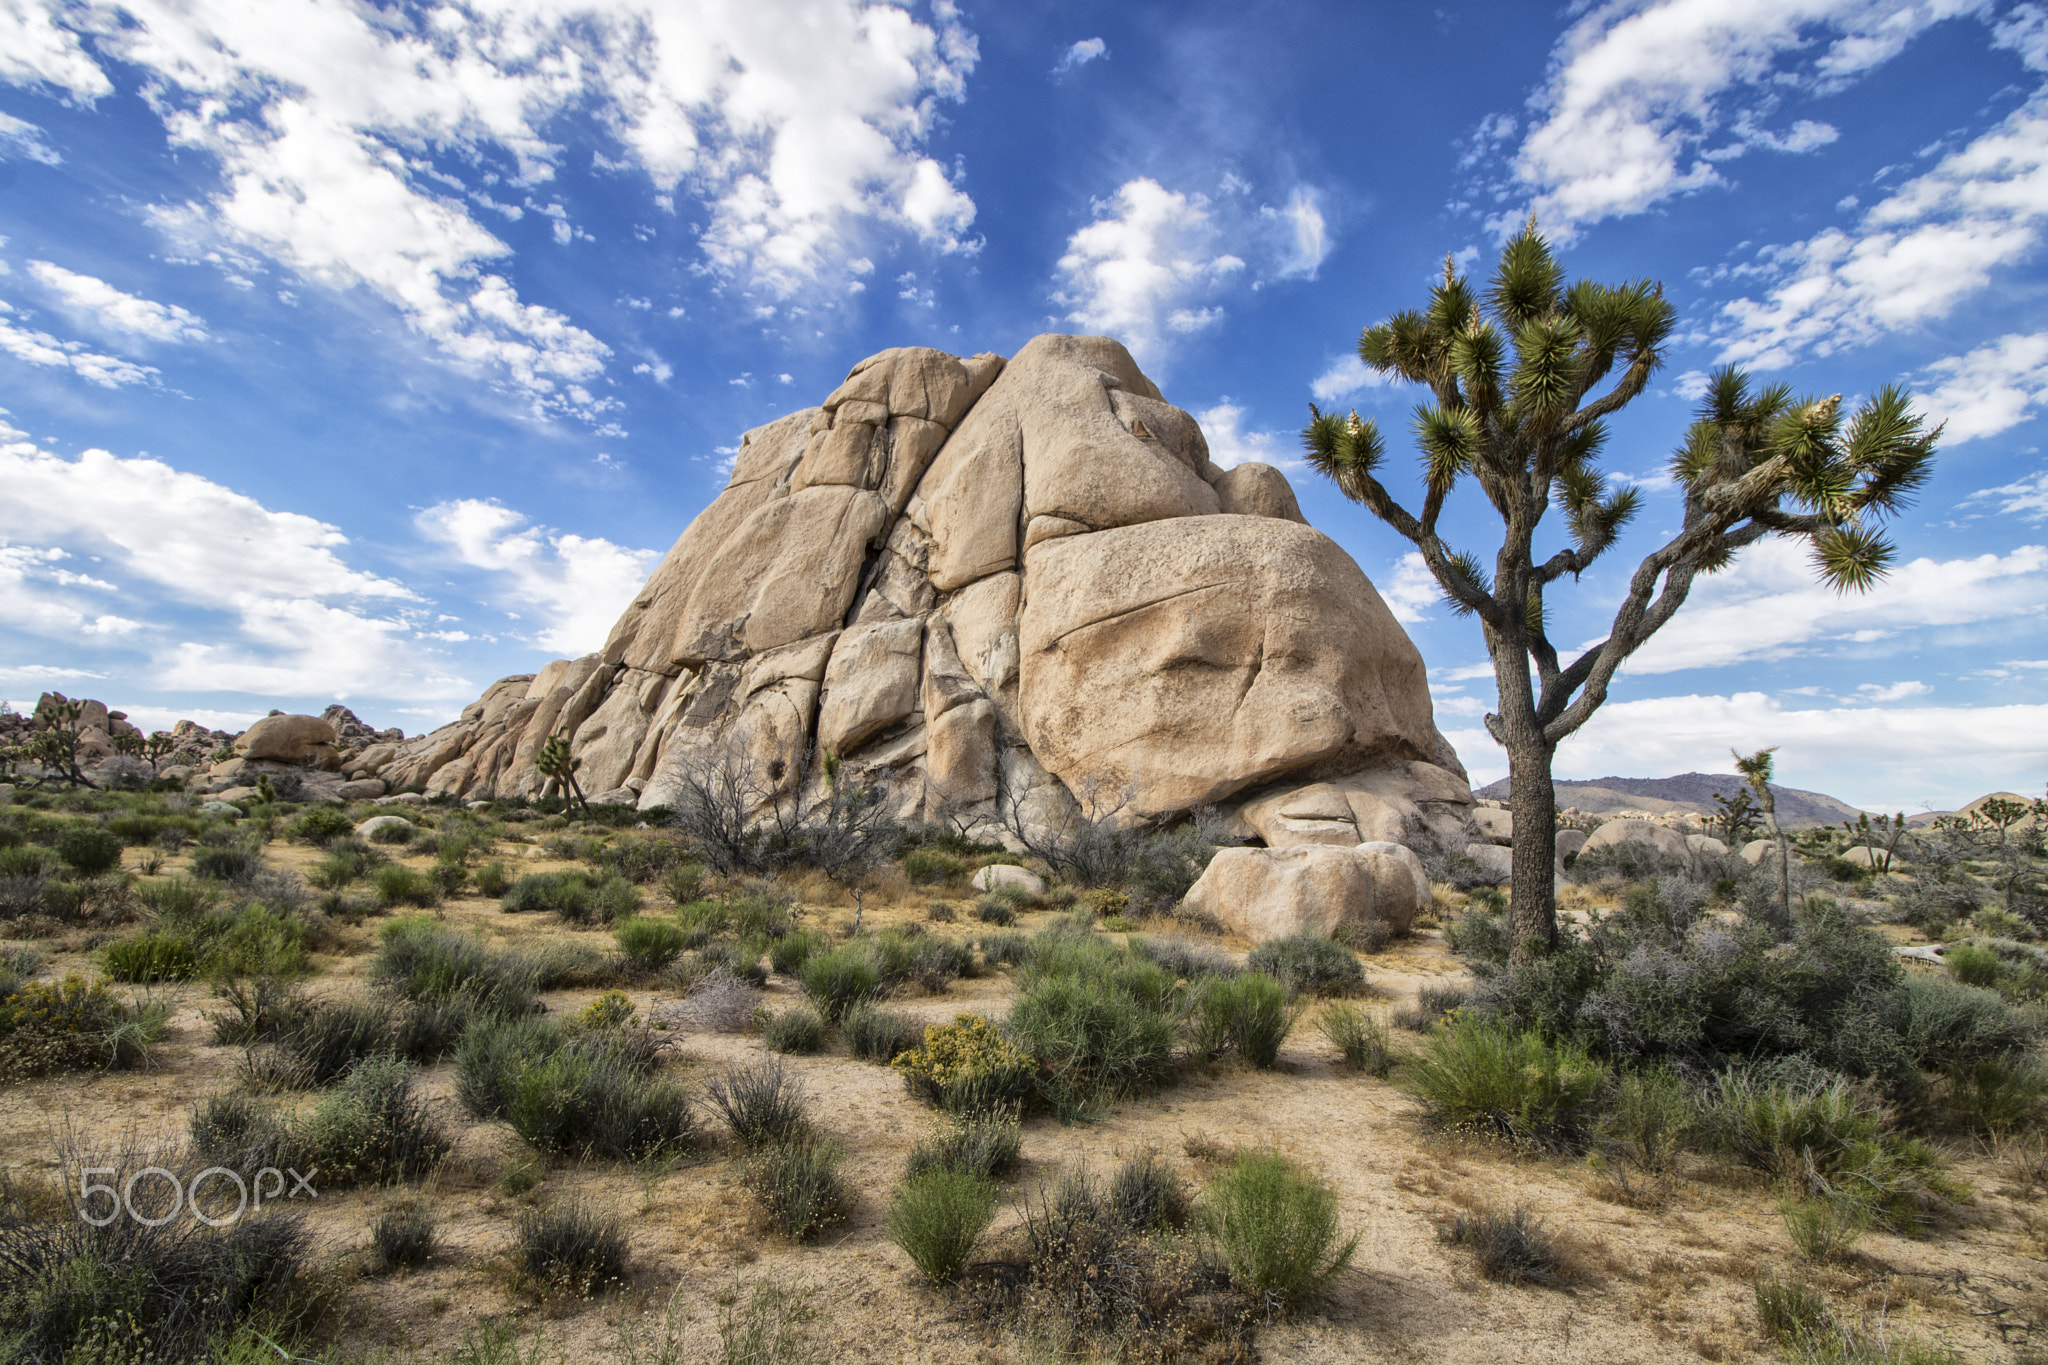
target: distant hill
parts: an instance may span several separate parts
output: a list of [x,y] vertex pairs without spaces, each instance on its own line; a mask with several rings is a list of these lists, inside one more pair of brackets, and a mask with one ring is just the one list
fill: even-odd
[[[1598,815],[1630,807],[1655,813],[1688,812],[1709,816],[1719,810],[1712,798],[1716,792],[1732,797],[1743,784],[1738,775],[1694,773],[1659,779],[1608,777],[1586,781],[1555,781],[1558,804]],[[1781,825],[1788,829],[1837,824],[1845,819],[1854,821],[1860,813],[1859,809],[1825,794],[1773,786],[1776,812]],[[1502,779],[1474,792],[1478,796],[1507,801],[1509,781]]]

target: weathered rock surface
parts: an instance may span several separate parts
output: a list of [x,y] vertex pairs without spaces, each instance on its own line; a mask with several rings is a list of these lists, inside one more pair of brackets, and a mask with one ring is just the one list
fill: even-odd
[[497,682],[454,723],[404,744],[367,743],[342,764],[349,779],[460,797],[536,794],[533,756],[550,734],[568,736],[585,790],[650,808],[676,802],[688,766],[716,753],[743,753],[763,794],[802,779],[808,755],[824,751],[887,785],[892,811],[909,820],[944,812],[994,836],[1005,813],[1042,825],[1083,810],[1127,821],[1161,819],[1215,803],[1241,834],[1276,846],[1461,841],[1472,800],[1463,771],[1435,727],[1421,659],[1364,574],[1334,542],[1307,525],[1284,475],[1268,466],[1215,467],[1197,421],[1163,399],[1120,344],[1103,337],[1039,336],[1009,360],[904,347],[863,360],[823,403],[745,434],[726,490],[692,522],[618,621],[602,652]]
[[1048,888],[1044,880],[1024,868],[1006,864],[992,864],[976,871],[970,882],[976,890],[992,891],[1001,886],[1014,886],[1033,896],[1043,895]]
[[1213,919],[1227,932],[1255,943],[1302,932],[1330,936],[1342,930],[1379,924],[1393,932],[1406,931],[1422,902],[1415,871],[1408,860],[1377,848],[1304,844],[1286,848],[1230,848],[1219,851],[1183,902],[1184,910]]
[[1663,825],[1641,820],[1620,819],[1605,822],[1588,837],[1579,854],[1580,859],[1601,849],[1627,843],[1645,845],[1661,853],[1689,862],[1692,854],[1685,835]]
[[331,723],[318,717],[298,715],[273,715],[258,721],[239,737],[234,746],[235,752],[246,760],[265,760],[293,764],[324,763],[333,757],[337,735]]

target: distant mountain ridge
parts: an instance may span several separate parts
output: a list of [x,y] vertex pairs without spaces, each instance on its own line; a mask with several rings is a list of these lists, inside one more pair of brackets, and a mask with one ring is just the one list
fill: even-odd
[[[1661,779],[1606,777],[1584,781],[1555,781],[1559,807],[1574,807],[1587,813],[1602,814],[1626,808],[1646,810],[1656,813],[1690,812],[1709,817],[1719,809],[1713,799],[1715,792],[1732,797],[1744,784],[1738,775],[1693,772]],[[1801,828],[1855,820],[1862,811],[1829,795],[1772,785],[1777,815],[1782,827]],[[1474,792],[1476,796],[1507,801],[1509,781],[1504,778]]]

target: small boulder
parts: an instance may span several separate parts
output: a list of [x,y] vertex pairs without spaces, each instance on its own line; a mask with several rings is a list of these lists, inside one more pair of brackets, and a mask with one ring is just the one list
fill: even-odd
[[1509,811],[1485,807],[1476,807],[1471,813],[1471,823],[1474,830],[1488,843],[1499,846],[1510,846],[1513,841],[1513,817]]
[[1513,856],[1511,849],[1494,844],[1468,843],[1463,850],[1466,857],[1478,866],[1482,873],[1496,885],[1506,884],[1511,881]]
[[1042,896],[1048,890],[1045,881],[1021,867],[1009,864],[992,864],[976,871],[970,882],[977,890],[990,891],[1000,886],[1017,886],[1032,896]]
[[369,818],[358,824],[355,829],[355,834],[361,838],[374,841],[379,834],[386,830],[403,830],[409,835],[414,828],[413,823],[400,816],[392,815],[383,815]]
[[384,795],[385,783],[380,779],[372,777],[344,782],[334,789],[334,794],[344,801],[373,799]]
[[1214,920],[1230,933],[1256,943],[1303,932],[1333,937],[1342,928],[1380,924],[1395,932],[1406,931],[1422,901],[1412,868],[1396,855],[1361,846],[1305,844],[1282,848],[1227,848],[1218,852],[1182,903],[1188,911]]
[[1766,838],[1750,842],[1741,850],[1740,855],[1746,862],[1756,866],[1776,865],[1778,857],[1778,846],[1775,840]]
[[1720,857],[1728,853],[1727,845],[1720,840],[1710,836],[1693,834],[1684,836],[1688,849],[1696,855]]
[[261,795],[259,787],[239,784],[216,793],[216,800],[228,803],[245,803],[256,799]]
[[1663,825],[1646,820],[1617,819],[1607,821],[1590,835],[1580,852],[1580,858],[1599,849],[1627,843],[1643,844],[1676,858],[1690,862],[1692,855],[1685,836]]
[[273,715],[258,721],[235,742],[235,751],[245,759],[301,764],[332,760],[336,735],[333,725],[317,717],[300,715]]
[[425,805],[426,798],[423,794],[416,792],[401,792],[376,799],[375,804],[384,805]]
[[621,786],[614,789],[588,796],[587,803],[593,805],[636,805],[640,794],[631,787]]
[[1875,850],[1867,846],[1857,846],[1847,850],[1840,855],[1842,860],[1859,867],[1895,871],[1902,870],[1908,866],[1904,860],[1892,855],[1888,859],[1882,850]]
[[1574,829],[1558,830],[1555,841],[1556,855],[1559,866],[1567,866],[1574,861],[1587,842],[1588,836],[1585,831]]
[[1392,857],[1409,869],[1417,888],[1418,907],[1431,904],[1432,892],[1428,875],[1418,855],[1405,845],[1383,841],[1368,841],[1360,843],[1357,847],[1364,851]]
[[202,814],[215,815],[225,815],[233,817],[240,817],[244,813],[242,809],[230,803],[216,799],[202,803],[198,809]]

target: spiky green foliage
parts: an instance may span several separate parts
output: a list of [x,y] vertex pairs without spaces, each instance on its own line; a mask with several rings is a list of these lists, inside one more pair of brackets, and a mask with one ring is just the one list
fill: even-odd
[[[1415,545],[1453,612],[1479,617],[1503,693],[1488,728],[1535,790],[1547,789],[1550,753],[1602,705],[1616,670],[1680,609],[1697,577],[1726,568],[1738,551],[1770,533],[1804,541],[1823,581],[1841,591],[1864,591],[1886,574],[1896,552],[1881,528],[1928,479],[1939,429],[1927,429],[1904,390],[1889,386],[1847,414],[1839,397],[1797,398],[1784,386],[1758,387],[1733,368],[1710,376],[1700,411],[1669,463],[1684,504],[1679,530],[1637,566],[1605,636],[1572,660],[1560,660],[1544,595],[1567,576],[1574,581],[1617,545],[1642,506],[1636,488],[1616,485],[1599,467],[1612,417],[1638,396],[1660,365],[1677,316],[1657,283],[1571,281],[1532,220],[1500,252],[1491,280],[1480,289],[1448,259],[1425,309],[1405,311],[1362,332],[1357,353],[1372,371],[1427,387],[1412,422],[1422,485],[1421,506],[1403,505],[1383,482],[1388,450],[1375,421],[1313,408],[1303,436],[1309,464]],[[1522,858],[1514,898],[1518,957],[1557,938],[1548,858]],[[1449,544],[1438,523],[1454,489],[1467,478],[1475,483],[1503,524],[1491,566],[1475,549]],[[1539,531],[1552,508],[1560,514],[1562,535]],[[1530,811],[1530,823],[1548,827],[1548,812]]]

